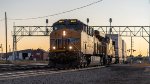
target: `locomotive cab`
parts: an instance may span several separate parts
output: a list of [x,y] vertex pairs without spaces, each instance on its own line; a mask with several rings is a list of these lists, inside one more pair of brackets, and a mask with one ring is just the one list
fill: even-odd
[[50,48],[51,46],[50,50],[58,50],[71,51],[75,51],[79,50],[78,47],[79,49],[79,45],[75,45],[80,41],[80,33],[82,30],[83,26],[84,26],[86,25],[79,23],[81,22],[76,19],[62,19],[53,24],[53,31],[50,36],[50,40],[51,38],[50,43],[51,41],[50,45],[51,43]]

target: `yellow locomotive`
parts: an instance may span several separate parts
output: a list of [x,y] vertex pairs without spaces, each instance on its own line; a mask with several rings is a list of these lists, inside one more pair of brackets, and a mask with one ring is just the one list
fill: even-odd
[[114,58],[114,45],[112,44],[112,40],[108,37],[102,36],[99,34],[100,32],[89,27],[87,25],[80,21],[76,19],[61,19],[53,24],[53,30],[50,35],[50,48],[49,61],[49,65],[53,67],[58,67],[62,68],[69,67],[85,67],[91,65],[104,65],[110,63],[113,56]]

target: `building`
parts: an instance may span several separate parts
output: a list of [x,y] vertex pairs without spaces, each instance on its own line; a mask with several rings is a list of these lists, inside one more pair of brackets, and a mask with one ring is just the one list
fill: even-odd
[[[48,60],[48,52],[44,51],[46,50],[40,49],[27,49],[25,50],[16,51],[13,53],[14,52],[9,52],[8,54],[8,58],[7,59],[10,60],[15,60],[13,59],[18,60]],[[6,59],[5,56],[7,54],[4,54],[3,57],[3,59]]]

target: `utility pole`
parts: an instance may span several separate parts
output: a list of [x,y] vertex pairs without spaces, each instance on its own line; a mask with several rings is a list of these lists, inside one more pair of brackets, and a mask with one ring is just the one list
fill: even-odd
[[5,29],[6,41],[6,62],[7,60],[7,15],[5,11]]

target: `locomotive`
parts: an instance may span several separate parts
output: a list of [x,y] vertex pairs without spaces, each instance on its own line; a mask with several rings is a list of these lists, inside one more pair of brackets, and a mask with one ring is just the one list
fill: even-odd
[[108,37],[104,35],[101,35],[99,31],[95,30],[77,19],[62,19],[60,20],[59,20],[53,24],[53,30],[50,35],[50,46],[49,61],[49,65],[52,67],[62,67],[60,68],[69,67],[73,67],[77,68],[78,67],[83,67],[99,65],[104,65],[109,64],[112,62],[112,58],[116,57],[115,56],[114,47],[113,41]]

